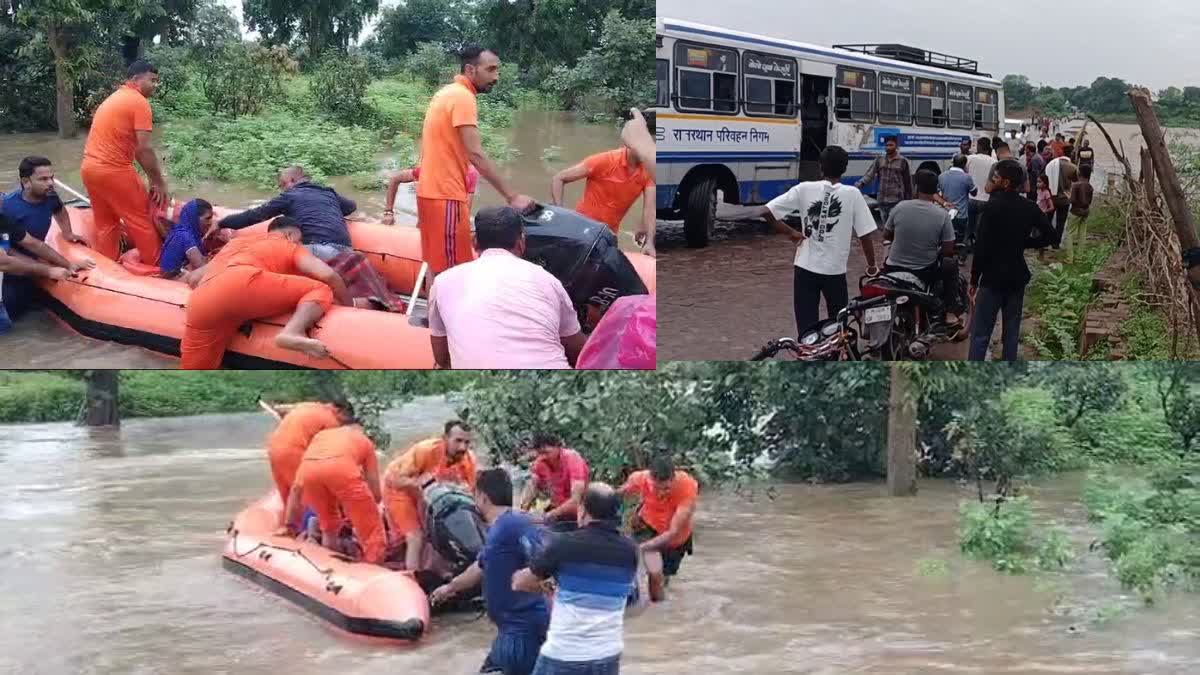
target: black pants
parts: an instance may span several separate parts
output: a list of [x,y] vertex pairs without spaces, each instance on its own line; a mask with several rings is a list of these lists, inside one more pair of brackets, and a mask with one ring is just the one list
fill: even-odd
[[[1054,227],[1057,234],[1057,241],[1061,242],[1064,234],[1066,221],[1069,213],[1070,205],[1069,201],[1059,205],[1056,200],[1054,213],[1055,217]],[[1058,249],[1060,245],[1056,244],[1052,247]]]
[[981,216],[987,205],[986,201],[970,199],[968,208],[969,212],[969,216],[966,240],[967,246],[973,246],[977,235]]
[[820,296],[824,296],[827,306],[828,316],[833,317],[848,304],[848,295],[846,274],[832,275],[825,275],[814,273],[799,267],[794,267],[794,310],[798,336],[819,321],[819,312]]

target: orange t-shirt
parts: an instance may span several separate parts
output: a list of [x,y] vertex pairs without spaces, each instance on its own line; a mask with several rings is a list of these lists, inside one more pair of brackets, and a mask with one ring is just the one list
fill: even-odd
[[95,111],[85,147],[84,158],[102,165],[120,168],[130,168],[137,144],[136,131],[152,131],[152,109],[150,103],[134,85],[126,84],[107,98]]
[[388,483],[391,476],[411,478],[430,472],[438,480],[459,482],[465,484],[473,491],[476,484],[476,459],[471,451],[467,451],[454,464],[446,466],[446,444],[443,438],[437,437],[416,443],[389,464],[385,470],[384,485]]
[[296,405],[280,422],[268,439],[268,447],[274,450],[285,450],[297,448],[303,453],[317,433],[341,425],[336,409],[330,404],[311,402],[304,402]]
[[417,185],[417,197],[464,202],[468,201],[467,176],[469,160],[466,148],[460,136],[459,127],[478,126],[476,90],[466,77],[457,75],[454,82],[442,88],[432,97],[425,117],[421,140],[421,159],[420,172],[422,176]]
[[229,267],[240,265],[250,266],[267,271],[282,274],[298,274],[298,266],[301,259],[311,255],[304,247],[286,239],[283,234],[276,232],[258,235],[250,235],[235,237],[223,247],[206,267],[202,282],[210,279]]
[[[373,443],[357,425],[347,425],[321,431],[314,436],[304,455],[304,460],[326,460],[342,458],[349,458],[358,466],[367,471],[378,471],[378,461]],[[302,471],[297,477],[297,483],[299,484]]]
[[583,215],[607,224],[614,233],[618,233],[620,223],[628,210],[647,187],[653,187],[654,183],[643,166],[639,165],[636,170],[631,172],[626,150],[622,148],[591,155],[582,162],[589,172],[583,196],[576,206],[576,211]]
[[[656,494],[648,469],[632,473],[621,490],[625,492],[640,495],[642,502],[639,514],[643,522],[661,534],[668,530],[672,519],[678,510],[694,503],[698,496],[698,483],[684,471],[676,471],[670,492],[664,500]],[[669,544],[672,549],[684,544],[693,532],[690,521],[685,527]]]
[[1055,140],[1050,143],[1052,149],[1052,153],[1054,158],[1060,157],[1064,155],[1064,151],[1066,144],[1060,141]]

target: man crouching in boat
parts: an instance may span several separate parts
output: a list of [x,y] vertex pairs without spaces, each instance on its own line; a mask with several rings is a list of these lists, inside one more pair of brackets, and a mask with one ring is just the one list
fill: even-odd
[[484,546],[477,561],[450,582],[434,590],[430,595],[430,603],[435,606],[442,604],[459,594],[482,585],[488,616],[497,627],[498,633],[479,672],[509,675],[528,675],[532,672],[549,625],[549,610],[543,593],[512,590],[513,574],[528,566],[535,552],[540,549],[542,535],[536,522],[530,515],[513,509],[513,485],[505,469],[495,468],[479,472],[475,497],[476,506],[489,526]]
[[383,502],[393,541],[405,543],[405,569],[414,572],[421,569],[425,537],[421,522],[422,490],[434,481],[448,481],[462,484],[474,493],[476,477],[476,458],[470,449],[472,441],[471,428],[459,419],[446,422],[442,436],[426,440],[413,445],[388,465],[384,472],[383,489]]
[[355,423],[353,407],[349,401],[341,400],[334,402],[302,402],[290,405],[280,405],[269,408],[273,413],[282,416],[279,424],[269,437],[267,443],[271,473],[282,502],[286,505],[298,470],[307,449],[317,434],[325,430]]
[[291,525],[297,522],[303,504],[316,512],[322,535],[321,545],[337,551],[338,535],[342,527],[342,512],[349,519],[355,538],[362,550],[362,561],[381,564],[386,553],[386,535],[378,506],[380,499],[378,464],[375,447],[358,424],[350,424],[318,432],[305,452],[289,494],[283,527],[277,534],[295,536]]
[[273,220],[266,235],[238,237],[225,246],[204,269],[202,280],[189,298],[186,310],[186,325],[181,347],[181,369],[215,369],[219,367],[226,347],[236,331],[245,322],[295,311],[288,322],[274,340],[277,347],[304,353],[314,359],[328,358],[329,351],[320,341],[307,337],[307,331],[324,315],[335,299],[341,305],[351,305],[352,301],[343,281],[333,270],[302,247],[300,225],[287,216]]
[[619,491],[622,496],[636,495],[642,499],[634,527],[634,537],[639,541],[649,579],[650,599],[656,602],[663,600],[669,577],[676,575],[684,556],[692,554],[692,522],[698,497],[698,482],[685,472],[676,469],[670,456],[662,455],[652,460],[649,469],[632,473]]

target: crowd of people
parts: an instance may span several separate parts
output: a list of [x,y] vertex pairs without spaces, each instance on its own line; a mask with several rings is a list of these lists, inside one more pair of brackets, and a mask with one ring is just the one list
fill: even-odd
[[[754,212],[796,244],[793,301],[798,335],[818,322],[822,296],[830,317],[848,305],[847,269],[853,235],[859,238],[869,277],[900,270],[913,273],[931,288],[940,286],[946,314],[936,319],[934,328],[953,340],[969,337],[969,360],[985,360],[998,316],[1002,316],[1002,355],[1005,360],[1017,359],[1024,291],[1032,276],[1024,257],[1025,249],[1057,249],[1065,240],[1068,251],[1082,242],[1094,192],[1090,182],[1096,154],[1086,138],[1078,146],[1059,132],[1052,140],[1024,141],[1027,126],[1016,137],[1022,143],[1017,156],[1003,137],[964,139],[946,171],[931,163],[921,165],[914,173],[895,136],[884,137],[884,152],[853,185],[842,182],[850,159],[840,146],[827,146],[820,156],[822,181],[802,182]],[[861,189],[877,180],[876,202],[885,242],[891,245],[881,266],[877,264],[879,228]],[[967,298],[957,292],[960,269],[970,255]],[[795,214],[801,219],[799,229],[783,221]],[[960,319],[974,301],[969,323]]]
[[[66,278],[95,262],[71,263],[44,243],[52,217],[66,242],[86,245],[103,257],[149,268],[156,276],[183,281],[192,287],[181,350],[183,369],[217,368],[237,328],[251,320],[288,313],[294,314],[275,345],[320,359],[330,355],[326,346],[306,333],[333,304],[400,312],[404,304],[362,253],[354,251],[345,218],[357,210],[356,202],[310,180],[302,166],[284,167],[277,178],[280,194],[263,205],[216,220],[211,202],[193,198],[172,214],[167,182],[152,142],[153,120],[149,101],[159,86],[158,68],[143,59],[129,65],[126,82],[97,108],[84,150],[81,174],[91,205],[95,229],[87,241],[72,231],[69,214],[55,192],[53,167],[46,158],[31,156],[20,164],[20,189],[4,197],[0,210],[0,272],[8,272],[0,314],[0,333],[34,302],[33,277]],[[579,322],[561,281],[520,257],[524,250],[524,215],[537,207],[533,199],[513,188],[483,149],[478,125],[477,97],[498,86],[500,59],[493,50],[469,46],[462,51],[460,73],[432,97],[424,119],[420,165],[400,172],[390,180],[382,223],[393,224],[397,186],[415,181],[422,261],[429,267],[425,280],[432,348],[440,368],[566,368],[573,365],[583,343]],[[643,213],[635,237],[645,253],[653,256],[655,146],[642,113],[634,109],[622,132],[620,148],[594,155],[554,176],[550,188],[553,204],[562,204],[565,183],[587,181],[576,211],[606,224],[614,232],[639,196],[643,199]],[[472,234],[471,202],[480,176],[502,195],[508,206],[479,212]],[[266,233],[235,236],[235,231],[272,219]],[[132,243],[137,255],[122,256],[122,236]],[[149,179],[148,189],[135,168],[135,161]]]
[[[654,458],[647,469],[632,472],[619,487],[591,480],[588,461],[553,433],[534,434],[529,449],[536,454],[526,488],[517,496],[509,473],[503,468],[480,469],[474,452],[472,427],[460,420],[448,420],[439,436],[416,443],[392,459],[381,473],[375,447],[356,420],[353,407],[343,400],[272,406],[281,421],[267,440],[268,459],[276,489],[285,504],[277,536],[307,538],[359,560],[414,572],[436,569],[422,515],[424,490],[437,483],[453,483],[471,493],[488,529],[478,560],[430,592],[430,604],[437,606],[480,586],[488,615],[498,632],[480,672],[510,675],[617,674],[623,647],[623,616],[638,585],[639,570],[644,570],[650,601],[664,601],[669,581],[693,549],[692,525],[698,498],[698,482],[664,453]],[[624,499],[639,501],[628,535],[622,530]],[[543,509],[533,508],[540,496],[546,500]],[[343,537],[347,522],[354,537]]]

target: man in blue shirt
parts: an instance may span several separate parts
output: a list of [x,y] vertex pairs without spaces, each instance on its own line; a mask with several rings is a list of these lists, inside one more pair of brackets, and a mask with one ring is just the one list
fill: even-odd
[[528,568],[517,573],[511,582],[514,589],[536,592],[546,580],[553,578],[558,586],[547,636],[532,675],[618,675],[623,648],[623,624],[626,605],[636,581],[639,562],[638,545],[619,531],[621,497],[610,485],[593,483],[584,490],[578,530],[555,536],[532,560]]
[[957,241],[962,242],[964,236],[969,217],[968,210],[970,196],[977,194],[977,188],[971,175],[966,172],[967,158],[965,154],[959,154],[954,157],[951,168],[941,174],[938,180],[938,187],[944,202],[952,205],[958,211],[952,222]]
[[[36,246],[31,239],[40,243],[45,240],[53,217],[59,226],[62,238],[70,242],[83,243],[83,238],[73,233],[67,211],[54,190],[54,172],[50,160],[37,156],[28,156],[20,162],[18,168],[20,188],[0,197],[0,213],[8,219],[10,225],[21,232],[23,241],[13,239],[8,242],[12,249],[5,252],[29,253],[32,258],[47,259],[39,246],[37,255],[30,250]],[[36,285],[32,276],[12,273],[0,285],[0,304],[10,320],[15,320],[32,308],[36,295]],[[95,264],[88,258],[79,269],[90,269]]]
[[512,510],[513,490],[511,480],[505,470],[498,468],[478,472],[475,494],[476,504],[490,527],[478,561],[453,580],[435,590],[430,596],[431,605],[441,604],[458,594],[482,584],[487,613],[499,632],[479,672],[509,675],[531,675],[550,622],[545,597],[539,591],[525,592],[513,590],[512,581],[513,574],[528,565],[540,546],[542,532],[529,514]]

